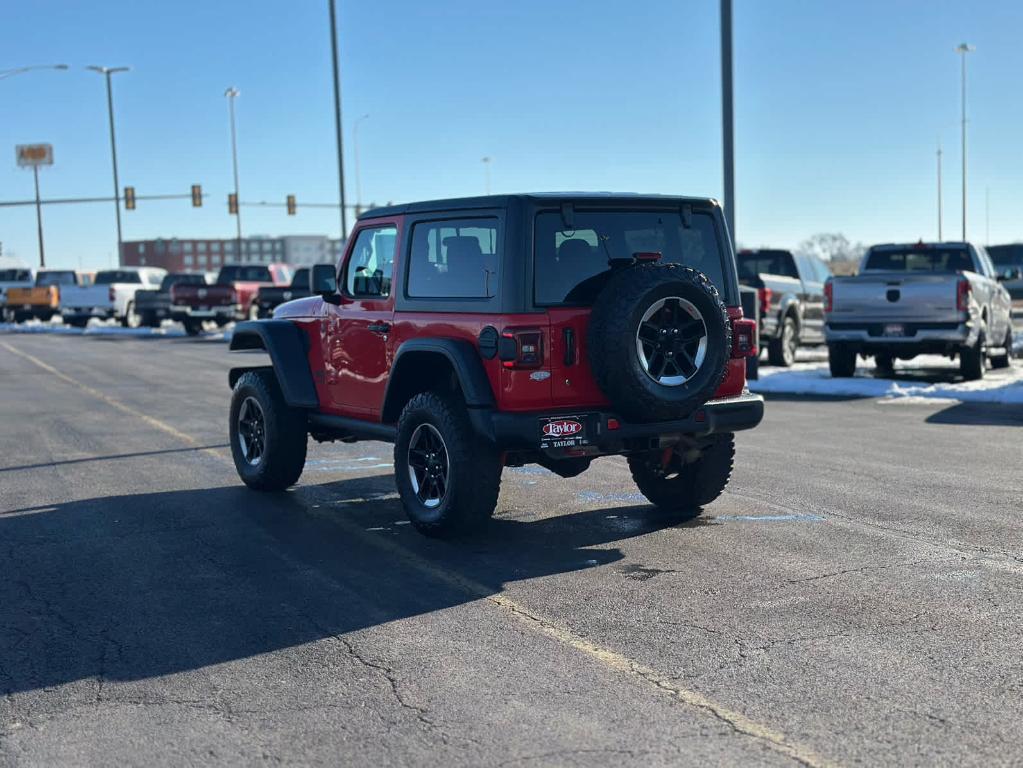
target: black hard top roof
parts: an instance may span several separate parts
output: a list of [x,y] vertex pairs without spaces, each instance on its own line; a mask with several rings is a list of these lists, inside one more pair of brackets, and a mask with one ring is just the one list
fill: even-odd
[[399,204],[376,208],[366,211],[359,216],[359,220],[416,213],[505,207],[514,200],[537,204],[559,205],[566,202],[590,203],[599,205],[620,204],[631,206],[644,203],[652,203],[658,206],[692,204],[704,206],[718,204],[713,198],[675,196],[671,195],[603,192],[547,192],[543,193],[524,193],[443,199]]

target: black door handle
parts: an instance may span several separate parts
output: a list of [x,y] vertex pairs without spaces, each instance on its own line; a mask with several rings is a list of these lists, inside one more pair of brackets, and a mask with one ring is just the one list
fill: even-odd
[[373,323],[368,325],[367,329],[372,332],[386,334],[391,330],[391,325],[385,322],[383,323]]

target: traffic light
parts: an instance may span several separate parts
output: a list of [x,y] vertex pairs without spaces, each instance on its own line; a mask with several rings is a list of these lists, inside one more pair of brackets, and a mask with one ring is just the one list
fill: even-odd
[[286,199],[287,209],[287,215],[296,215],[296,199],[295,195],[287,195]]
[[124,189],[124,204],[126,210],[136,210],[136,197],[135,188],[132,186],[126,186]]
[[196,184],[191,186],[191,198],[193,207],[202,207],[202,192],[201,185]]
[[236,215],[238,214],[238,199],[236,193],[229,193],[228,198],[228,208],[229,214]]

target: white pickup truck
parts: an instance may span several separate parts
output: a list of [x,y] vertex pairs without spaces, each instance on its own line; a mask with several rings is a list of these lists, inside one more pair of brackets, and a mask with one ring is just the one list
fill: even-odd
[[60,312],[65,323],[77,327],[84,327],[91,318],[116,319],[126,327],[139,327],[141,320],[135,309],[135,294],[139,289],[158,288],[167,271],[152,267],[122,267],[97,272],[94,284],[87,287],[70,287],[62,290],[60,297]]
[[891,373],[896,358],[907,360],[921,354],[938,354],[959,359],[961,374],[968,380],[982,379],[988,358],[996,369],[1011,365],[1012,335],[1011,300],[983,246],[964,242],[875,245],[866,252],[857,277],[833,277],[825,284],[825,330],[831,372],[836,378],[854,375],[857,355],[872,356],[881,374]]

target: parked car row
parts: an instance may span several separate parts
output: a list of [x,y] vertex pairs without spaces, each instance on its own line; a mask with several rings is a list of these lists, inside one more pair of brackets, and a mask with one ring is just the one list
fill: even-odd
[[270,317],[277,305],[290,300],[311,295],[321,286],[333,284],[334,265],[323,264],[294,271],[286,264],[263,265],[225,265],[218,274],[189,272],[171,273],[152,267],[123,267],[91,273],[53,269],[11,269],[0,271],[0,310],[6,322],[22,322],[33,319],[48,321],[59,315],[68,326],[85,327],[91,319],[115,320],[126,327],[157,327],[166,319],[181,322],[190,336],[199,333],[206,321],[213,321],[219,326],[240,320]]

